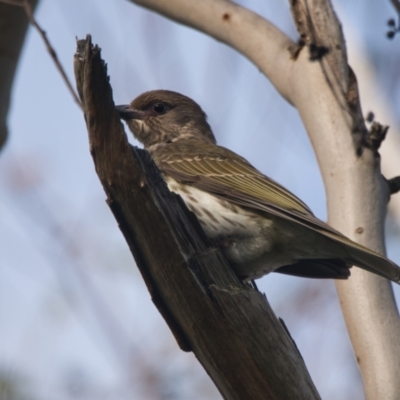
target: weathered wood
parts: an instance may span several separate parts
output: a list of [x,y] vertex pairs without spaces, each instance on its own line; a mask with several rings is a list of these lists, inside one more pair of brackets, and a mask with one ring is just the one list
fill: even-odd
[[107,201],[134,256],[138,267],[146,283],[154,303],[170,327],[182,349],[193,351],[222,394],[227,399],[319,399],[318,394],[305,367],[303,360],[290,336],[271,310],[264,295],[239,281],[218,249],[208,242],[195,217],[185,206],[179,197],[169,192],[166,185],[148,154],[129,145],[113,101],[105,65],[101,59],[99,47],[93,46],[89,36],[85,41],[79,41],[75,62],[75,71],[78,88],[84,107],[92,155],[97,173],[107,195]]

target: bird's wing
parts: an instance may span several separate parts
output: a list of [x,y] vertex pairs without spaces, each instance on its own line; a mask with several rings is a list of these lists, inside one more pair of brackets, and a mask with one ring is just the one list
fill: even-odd
[[[183,182],[239,205],[252,209],[262,211],[295,222],[315,231],[335,241],[346,245],[349,251],[349,260],[371,271],[398,282],[400,281],[400,269],[393,263],[369,249],[349,239],[314,216],[310,209],[299,199],[279,184],[261,173],[243,158],[225,148],[211,144],[207,146],[203,142],[198,147],[192,143],[187,143],[176,147],[173,152],[162,152],[154,157],[159,169],[179,182]],[[376,268],[374,264],[378,263],[380,267]]]
[[171,155],[170,151],[153,156],[160,170],[179,182],[183,182],[237,204],[253,209],[262,211],[297,222],[315,230],[324,230],[334,235],[344,236],[316,218],[304,203],[281,185],[261,173],[243,158],[223,147],[212,145],[208,148],[203,149],[199,146],[181,144]]

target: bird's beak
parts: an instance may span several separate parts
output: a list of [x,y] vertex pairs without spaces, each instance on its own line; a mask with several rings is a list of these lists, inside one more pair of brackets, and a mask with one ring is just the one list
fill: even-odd
[[139,120],[143,119],[144,113],[144,112],[130,108],[130,105],[117,105],[119,106],[115,106],[115,107],[119,114],[121,119],[126,120],[130,120],[135,119]]

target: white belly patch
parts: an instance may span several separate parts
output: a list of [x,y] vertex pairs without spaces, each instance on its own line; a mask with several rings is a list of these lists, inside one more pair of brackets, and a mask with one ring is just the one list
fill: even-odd
[[[188,208],[195,214],[209,239],[216,239],[225,256],[239,276],[259,277],[283,265],[290,265],[293,261],[290,253],[277,251],[275,246],[280,239],[276,236],[277,220],[266,215],[261,215],[214,196],[206,192],[189,185],[182,185],[167,176],[166,181],[170,190],[181,196]],[[290,233],[287,239],[291,243]]]
[[[220,199],[208,193],[188,185],[181,185],[172,179],[167,177],[167,183],[170,190],[175,193],[180,195],[190,210],[196,215],[206,234],[211,238],[218,236],[247,235],[257,234],[260,229],[259,215],[253,213],[222,199]],[[272,224],[272,221],[265,219],[266,224]]]

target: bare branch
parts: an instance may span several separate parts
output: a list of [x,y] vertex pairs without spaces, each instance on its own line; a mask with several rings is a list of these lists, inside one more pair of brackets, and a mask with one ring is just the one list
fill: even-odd
[[[347,63],[347,56],[345,42],[339,21],[330,3],[324,0],[302,1],[291,0],[291,9],[296,26],[302,40],[308,47],[311,61],[318,61],[325,78],[326,83],[334,96],[338,106],[339,105],[343,112],[348,114],[355,152],[357,156],[361,156],[363,149],[366,144],[367,129],[361,112],[359,95],[356,76]],[[324,11],[320,13],[313,12],[320,9]]]
[[131,0],[132,2],[155,11],[169,18],[204,32],[236,49],[253,62],[271,81],[283,97],[292,104],[291,70],[293,66],[293,49],[299,47],[291,39],[270,22],[253,12],[232,2],[225,0],[204,0],[200,1],[184,0],[167,1],[163,0]]
[[46,46],[47,50],[54,62],[63,79],[75,102],[81,107],[80,101],[63,67],[58,58],[57,54],[55,50],[48,39],[46,32],[42,29],[34,17],[33,12],[32,6],[30,0],[24,0],[20,1],[16,0],[0,0],[0,2],[14,6],[23,7],[28,18],[30,23],[36,28],[43,40]]
[[80,101],[60,61],[59,60],[56,52],[49,40],[46,33],[40,26],[34,17],[33,12],[32,4],[37,2],[32,2],[32,0],[0,0],[0,4],[1,3],[18,7],[22,7],[24,9],[30,23],[36,28],[43,40],[45,44],[46,48],[62,77],[75,102],[81,107]]
[[[345,43],[340,24],[332,7],[327,6],[326,2],[322,0],[304,1],[290,0],[293,18],[300,36],[306,45],[310,47],[311,55],[313,60],[320,59],[325,55],[329,62],[330,67],[333,71],[336,78],[335,82],[341,85],[343,92],[346,92],[348,82],[347,78],[348,74],[346,61],[347,57]],[[323,7],[324,12],[313,14],[313,10]],[[339,78],[346,77],[344,81]],[[314,56],[318,53],[318,57]]]
[[[303,93],[299,97],[304,103],[298,101],[294,104],[298,109],[313,143],[327,190],[329,219],[331,225],[351,238],[383,254],[385,250],[383,239],[383,227],[388,195],[388,186],[380,173],[379,156],[376,148],[377,142],[370,137],[370,145],[357,152],[358,157],[354,157],[354,137],[361,147],[368,144],[365,125],[362,114],[356,78],[347,64],[344,42],[338,18],[328,18],[332,13],[332,7],[329,0],[297,0],[305,4],[301,8],[310,11],[308,18],[314,21],[325,21],[326,29],[320,29],[318,43],[331,49],[336,40],[337,46],[343,50],[343,57],[329,59],[330,53],[319,62],[326,64],[320,67],[326,83],[325,72],[331,73],[330,85],[324,85],[317,73],[311,76],[312,63],[306,76],[301,79],[308,81],[308,93]],[[347,326],[362,374],[367,398],[397,399],[400,392],[400,383],[397,376],[400,356],[400,322],[390,283],[377,277],[354,270],[348,282],[336,284]],[[335,30],[340,33],[335,37],[325,37],[334,34]],[[345,95],[345,102],[336,100]],[[338,61],[344,63],[341,67],[337,65]],[[319,25],[313,22],[312,26]],[[295,90],[303,88],[299,86]]]

